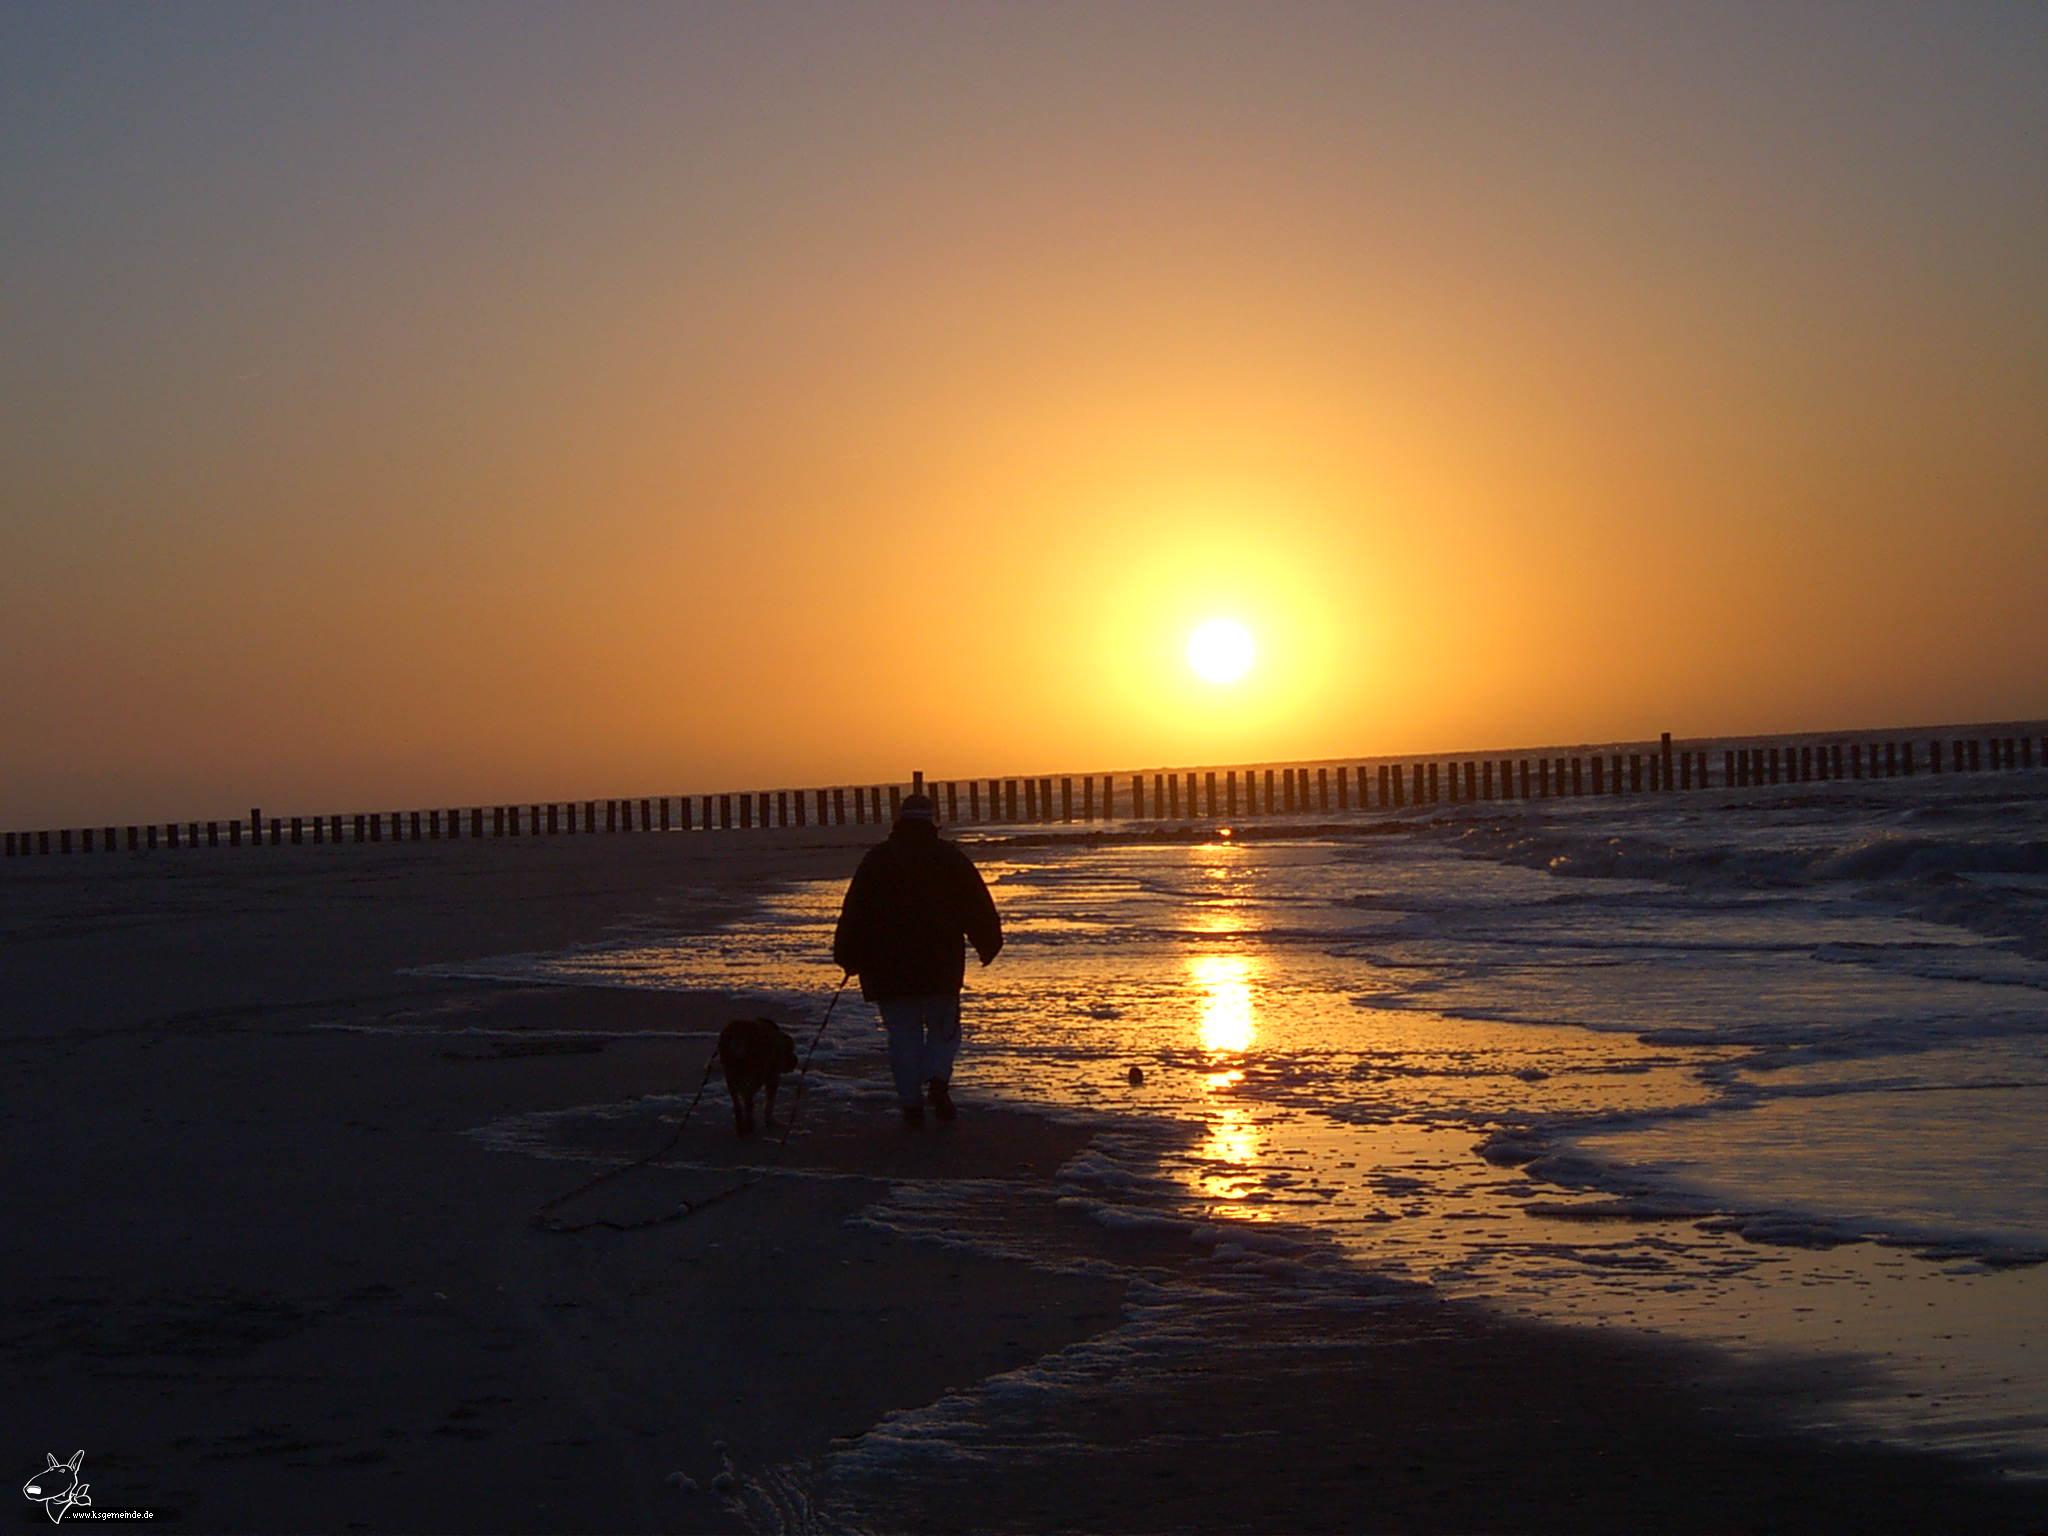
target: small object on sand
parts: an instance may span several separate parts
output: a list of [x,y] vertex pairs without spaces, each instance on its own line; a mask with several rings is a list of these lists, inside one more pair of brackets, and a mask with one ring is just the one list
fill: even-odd
[[678,1470],[670,1473],[666,1479],[668,1484],[683,1493],[690,1493],[698,1490],[698,1486],[695,1480],[682,1471]]
[[1142,1069],[1134,1064],[1129,1068],[1128,1077],[1129,1084],[1134,1087],[1144,1085],[1144,1075]]

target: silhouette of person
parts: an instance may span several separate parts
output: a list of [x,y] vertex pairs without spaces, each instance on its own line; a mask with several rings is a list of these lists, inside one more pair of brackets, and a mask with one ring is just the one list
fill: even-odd
[[999,916],[985,883],[967,855],[939,836],[933,801],[915,792],[903,800],[889,836],[863,857],[847,889],[833,942],[833,959],[844,971],[860,976],[863,998],[876,1003],[888,1035],[889,1058],[905,1125],[923,1124],[925,1095],[941,1122],[955,1118],[949,1082],[961,1038],[960,997],[965,971],[965,939],[986,967],[1004,945]]

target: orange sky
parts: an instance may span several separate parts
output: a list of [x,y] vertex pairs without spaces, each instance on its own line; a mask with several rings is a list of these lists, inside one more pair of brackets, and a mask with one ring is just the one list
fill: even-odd
[[[2047,12],[1588,8],[1528,13],[1130,6],[706,10],[12,9],[0,25],[0,194],[20,218],[0,252],[6,517],[0,552],[0,822],[66,821],[525,799],[1480,746],[1653,734],[1839,727],[2047,714],[2048,224],[2036,149],[2048,127]],[[1188,629],[1223,613],[1254,630],[1260,665],[1229,690],[1196,683],[1181,658]]]

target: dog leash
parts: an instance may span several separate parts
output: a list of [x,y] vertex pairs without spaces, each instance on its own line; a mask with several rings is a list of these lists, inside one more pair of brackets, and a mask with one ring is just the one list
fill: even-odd
[[596,1229],[624,1232],[643,1230],[678,1221],[718,1203],[762,1181],[780,1161],[800,1117],[811,1058],[822,1039],[837,1004],[852,976],[844,973],[801,1060],[792,1108],[770,1162],[748,1176],[703,1198],[681,1201],[675,1208],[655,1216],[625,1221],[599,1218],[568,1224],[553,1215],[554,1211],[594,1189],[635,1170],[657,1162],[679,1144],[707,1086],[718,1057],[714,1043],[692,1099],[668,1139],[649,1153],[605,1170],[539,1206],[529,1223],[538,1229],[559,1234],[570,1234]]

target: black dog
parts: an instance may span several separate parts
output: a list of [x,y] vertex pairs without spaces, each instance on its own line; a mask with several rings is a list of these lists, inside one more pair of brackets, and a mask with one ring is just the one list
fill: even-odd
[[723,1026],[716,1049],[733,1104],[737,1134],[744,1137],[754,1131],[754,1094],[765,1088],[767,1125],[774,1129],[773,1111],[781,1073],[797,1071],[799,1065],[792,1037],[767,1017],[735,1019]]

